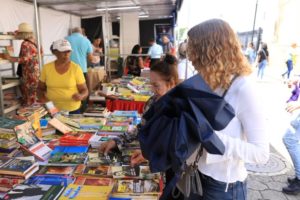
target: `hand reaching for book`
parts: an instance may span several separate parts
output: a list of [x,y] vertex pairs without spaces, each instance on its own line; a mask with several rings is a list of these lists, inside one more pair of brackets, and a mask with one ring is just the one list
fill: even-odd
[[104,153],[106,155],[108,152],[117,147],[117,145],[115,141],[114,140],[110,140],[106,142],[105,142],[100,145],[99,151]]
[[141,163],[146,161],[146,160],[143,156],[141,150],[136,150],[132,153],[131,158],[131,165],[134,166]]

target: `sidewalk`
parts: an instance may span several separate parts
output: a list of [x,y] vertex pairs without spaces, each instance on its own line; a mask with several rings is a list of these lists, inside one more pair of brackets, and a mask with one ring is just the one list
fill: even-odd
[[248,188],[248,200],[300,200],[300,193],[296,196],[292,195],[288,195],[281,192],[283,187],[287,185],[287,177],[294,177],[294,172],[292,168],[290,163],[286,161],[286,159],[282,156],[271,146],[270,150],[271,154],[270,159],[268,163],[264,165],[246,165],[249,172],[248,180],[247,184]]

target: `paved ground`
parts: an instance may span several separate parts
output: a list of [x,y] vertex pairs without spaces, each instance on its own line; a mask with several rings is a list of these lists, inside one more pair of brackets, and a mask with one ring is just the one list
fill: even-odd
[[[264,98],[263,99],[268,115],[271,149],[271,154],[269,162],[265,165],[246,165],[249,172],[248,183],[248,200],[300,200],[300,194],[296,196],[291,195],[287,195],[281,192],[283,187],[287,185],[287,177],[293,177],[294,173],[290,158],[282,142],[282,137],[288,122],[289,122],[289,117],[285,110],[285,101],[289,98],[290,92],[284,83],[283,85],[284,80],[281,77],[282,69],[274,67],[270,67],[266,72],[266,77],[263,81],[258,80],[257,83],[259,86],[259,91]],[[252,78],[256,78],[254,73]]]
[[248,200],[300,200],[300,193],[296,196],[291,195],[287,195],[281,192],[282,191],[282,187],[286,186],[287,182],[287,177],[293,177],[294,173],[292,169],[291,164],[284,158],[271,146],[271,158],[269,162],[264,166],[257,167],[257,171],[261,171],[261,173],[253,172],[254,167],[252,166],[247,168],[252,168],[252,173],[250,170],[249,174],[247,185],[248,183]]

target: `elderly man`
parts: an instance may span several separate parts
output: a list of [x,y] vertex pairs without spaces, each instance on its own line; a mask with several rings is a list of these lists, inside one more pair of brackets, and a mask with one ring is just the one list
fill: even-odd
[[93,57],[93,48],[91,43],[87,38],[83,36],[82,31],[82,29],[78,27],[77,27],[72,30],[72,34],[66,38],[70,43],[72,47],[71,60],[80,66],[84,74],[84,75],[86,79],[87,67],[87,61],[91,62],[92,63],[96,63],[97,59],[94,55]]

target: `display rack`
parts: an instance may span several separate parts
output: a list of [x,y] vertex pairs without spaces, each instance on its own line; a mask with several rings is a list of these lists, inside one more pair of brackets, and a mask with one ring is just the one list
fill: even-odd
[[[4,91],[8,89],[13,88],[15,89],[14,92],[17,93],[18,87],[20,85],[20,81],[19,80],[5,84],[3,82],[3,71],[8,71],[8,70],[12,72],[12,76],[14,77],[16,76],[15,67],[15,63],[11,62],[10,61],[1,59],[0,62],[0,116],[5,116],[16,110],[20,107],[20,103],[15,104],[8,107],[5,107],[4,104]],[[0,41],[5,40],[9,41],[9,45],[13,45],[14,36],[8,35],[0,35]],[[5,68],[4,70],[2,66],[10,64],[12,66],[9,68]]]

